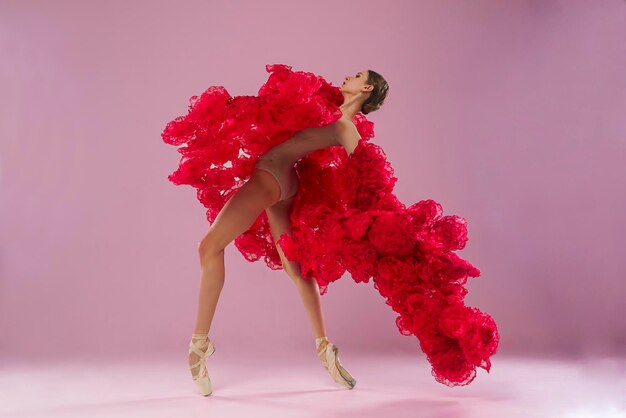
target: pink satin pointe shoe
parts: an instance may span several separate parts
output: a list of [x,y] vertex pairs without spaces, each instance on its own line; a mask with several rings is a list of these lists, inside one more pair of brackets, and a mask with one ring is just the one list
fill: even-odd
[[338,353],[338,348],[325,337],[316,338],[316,347],[318,355],[324,366],[334,380],[338,383],[349,389],[353,389],[356,384],[356,380],[345,370],[340,361]]
[[[189,354],[195,353],[194,354],[199,357],[198,361],[190,365],[190,370],[194,381],[199,388],[202,395],[207,396],[212,393],[212,388],[211,383],[205,363],[205,360],[215,352],[215,347],[212,341],[209,339],[207,334],[192,334],[192,338],[189,344]],[[194,360],[190,356],[190,362]]]

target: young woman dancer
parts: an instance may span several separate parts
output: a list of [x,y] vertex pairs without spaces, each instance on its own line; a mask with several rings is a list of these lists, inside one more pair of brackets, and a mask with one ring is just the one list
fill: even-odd
[[478,367],[490,372],[490,358],[497,350],[500,335],[491,315],[464,304],[467,278],[480,276],[480,270],[456,254],[468,241],[467,219],[443,212],[442,205],[430,198],[408,205],[392,192],[397,179],[382,147],[368,141],[374,137],[373,124],[364,115],[381,107],[389,87],[383,78],[373,70],[357,72],[337,88],[312,72],[294,71],[286,64],[265,65],[270,75],[256,96],[231,96],[223,86],[211,86],[200,96],[191,96],[188,114],[169,121],[162,134],[163,142],[178,146],[182,156],[178,169],[167,178],[176,185],[186,184],[198,189],[196,196],[204,206],[211,227],[198,247],[202,272],[197,320],[189,347],[189,364],[194,380],[206,396],[212,392],[205,361],[216,348],[207,336],[224,281],[224,248],[232,241],[248,262],[263,260],[272,270],[284,269],[296,284],[310,320],[319,358],[335,381],[351,390],[356,381],[340,364],[337,347],[327,339],[319,298],[331,284],[346,274],[357,283],[371,283],[397,315],[395,323],[401,335],[416,337],[432,368],[434,380],[451,387],[468,385],[474,380]]
[[346,77],[340,88],[344,100],[340,108],[343,115],[337,120],[325,126],[303,129],[287,140],[275,146],[259,158],[249,180],[240,187],[225,204],[199,244],[199,254],[201,273],[197,318],[189,347],[189,365],[193,379],[205,397],[213,392],[205,361],[215,351],[215,347],[208,335],[225,278],[224,255],[225,247],[250,227],[263,211],[267,213],[272,235],[284,269],[296,286],[307,313],[315,340],[317,353],[322,363],[334,380],[349,389],[355,387],[356,381],[345,369],[339,360],[338,349],[327,337],[320,301],[319,288],[316,280],[306,280],[301,276],[299,263],[288,260],[277,242],[280,236],[289,232],[289,216],[298,188],[298,179],[293,167],[296,162],[307,154],[316,150],[338,145],[342,145],[350,156],[361,138],[352,120],[359,111],[365,114],[377,110],[384,102],[388,89],[388,84],[382,76],[373,70],[363,70]]

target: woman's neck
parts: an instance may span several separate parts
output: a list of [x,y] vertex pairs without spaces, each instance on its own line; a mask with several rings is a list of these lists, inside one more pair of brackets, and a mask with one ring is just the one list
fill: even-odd
[[344,96],[344,101],[340,108],[342,112],[344,117],[352,121],[357,113],[359,112],[362,106],[363,99],[358,96],[354,96],[348,97]]

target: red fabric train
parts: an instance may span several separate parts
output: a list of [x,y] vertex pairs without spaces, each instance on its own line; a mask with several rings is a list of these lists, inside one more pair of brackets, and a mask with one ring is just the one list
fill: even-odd
[[[311,152],[295,164],[300,184],[291,215],[291,233],[282,235],[278,242],[288,259],[300,262],[303,277],[317,280],[322,295],[326,293],[329,284],[348,272],[356,283],[374,281],[374,286],[398,316],[395,323],[402,334],[416,336],[432,367],[432,374],[438,382],[451,386],[467,385],[475,378],[477,367],[490,371],[490,358],[497,350],[499,335],[495,322],[488,314],[464,305],[465,284],[469,277],[478,277],[481,271],[453,252],[464,248],[468,238],[465,219],[455,215],[444,216],[441,205],[430,198],[406,207],[392,192],[397,178],[381,147],[369,141],[374,136],[373,125],[361,112],[353,120],[361,136],[358,146],[350,156],[341,145]],[[191,96],[188,114],[169,121],[162,134],[164,142],[177,146],[182,156],[178,169],[167,177],[175,185],[187,184],[197,189],[197,197],[207,210],[207,219],[211,224],[231,195],[249,179],[257,159],[274,146],[285,141],[302,129],[326,125],[340,118],[343,97],[339,89],[313,73],[293,70],[289,65],[266,65],[269,77],[256,96],[231,96],[223,86],[211,86],[200,96]],[[267,216],[263,211],[252,226],[235,240],[235,245],[248,261],[263,260],[273,270],[283,269],[270,232]]]

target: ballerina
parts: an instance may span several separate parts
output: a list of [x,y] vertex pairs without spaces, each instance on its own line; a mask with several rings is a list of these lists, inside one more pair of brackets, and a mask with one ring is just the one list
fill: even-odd
[[[340,108],[343,114],[339,119],[327,125],[300,130],[290,139],[272,148],[260,157],[250,178],[230,197],[217,216],[199,245],[201,276],[197,317],[189,352],[189,363],[194,381],[198,384],[204,396],[212,392],[211,382],[204,362],[216,349],[208,335],[225,278],[224,250],[227,245],[251,226],[262,212],[266,212],[273,238],[276,243],[281,235],[289,232],[289,216],[297,191],[297,176],[293,167],[298,160],[312,151],[338,145],[343,146],[349,155],[353,152],[361,138],[352,120],[357,112],[369,113],[379,108],[385,99],[387,84],[382,76],[371,70],[364,70],[346,77],[340,89],[345,99]],[[357,382],[342,365],[339,359],[337,346],[328,340],[320,301],[320,292],[316,281],[302,279],[299,263],[287,259],[277,242],[276,246],[285,271],[297,287],[312,327],[318,356],[335,381],[351,390]]]
[[188,353],[192,376],[205,396],[213,392],[205,361],[216,349],[208,334],[224,280],[224,248],[232,241],[248,261],[264,260],[270,269],[283,269],[295,283],[310,320],[318,356],[334,381],[351,390],[357,382],[340,363],[337,346],[327,339],[319,297],[347,271],[356,283],[367,283],[373,278],[375,288],[398,315],[396,325],[403,336],[415,335],[433,368],[432,373],[438,382],[451,386],[467,385],[476,377],[476,367],[490,370],[490,356],[496,353],[499,337],[495,323],[489,315],[464,305],[466,279],[480,275],[479,270],[452,252],[463,248],[467,239],[466,220],[455,215],[442,216],[441,205],[429,198],[406,207],[392,192],[397,179],[381,147],[370,142],[374,126],[364,115],[380,108],[387,96],[388,84],[379,73],[367,69],[347,77],[339,88],[310,72],[293,72],[290,66],[279,64],[265,66],[271,74],[256,96],[230,96],[223,86],[212,86],[200,96],[191,96],[189,114],[169,122],[162,134],[164,142],[181,146],[178,151],[183,155],[178,169],[167,178],[175,184],[188,184],[198,189],[197,198],[205,206],[211,227],[199,245],[201,280],[197,318]]

